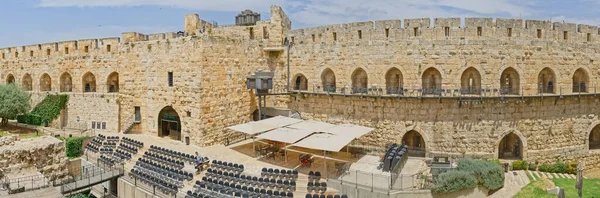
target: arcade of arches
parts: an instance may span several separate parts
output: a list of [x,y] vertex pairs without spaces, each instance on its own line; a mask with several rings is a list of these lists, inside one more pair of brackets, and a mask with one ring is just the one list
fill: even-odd
[[471,67],[464,71],[461,77],[461,85],[462,93],[469,94],[480,94],[481,86],[481,75],[475,68]]
[[357,68],[352,74],[351,77],[352,83],[353,93],[365,93],[367,92],[368,84],[368,76],[365,70],[361,68]]
[[588,85],[588,77],[587,73],[584,69],[580,68],[574,72],[572,80],[573,86],[572,92],[587,92],[587,89],[586,85]]
[[402,143],[407,145],[409,150],[409,156],[425,157],[426,153],[426,147],[424,138],[416,131],[412,130],[408,132],[402,137]]
[[325,69],[321,75],[321,79],[323,88],[323,90],[333,92],[335,92],[336,88],[336,78],[334,73],[331,69],[327,68],[328,69]]
[[595,149],[600,149],[600,125],[596,125],[592,130],[590,133],[589,138],[589,148],[590,150]]
[[70,74],[66,72],[62,74],[60,78],[60,92],[72,92],[72,79]]
[[514,95],[518,95],[520,90],[520,81],[518,72],[513,68],[512,67],[504,70],[501,75],[500,82],[501,89],[501,93],[506,94]]
[[49,75],[46,73],[45,73],[41,76],[40,81],[40,91],[52,91],[51,87],[52,87],[51,79]]
[[106,90],[110,93],[115,92],[119,92],[119,77],[117,72],[114,72],[110,74],[107,80],[107,86],[108,90]]
[[158,128],[159,126],[158,135],[159,137],[163,137],[167,136],[175,140],[181,140],[181,125],[180,118],[177,112],[170,106],[166,106],[159,112],[158,119]]
[[294,86],[294,90],[308,90],[308,79],[302,74],[297,74],[294,78],[294,82],[295,82]]
[[29,74],[25,74],[22,80],[22,87],[25,88],[23,89],[27,91],[31,91],[33,90],[32,79],[31,75]]
[[85,74],[82,79],[83,87],[84,92],[96,92],[96,81],[95,76],[91,73],[89,72]]
[[400,70],[396,68],[392,68],[387,71],[385,76],[386,84],[386,90],[388,94],[401,94],[403,91],[400,90],[403,88],[403,78],[402,74]]
[[503,137],[498,146],[498,158],[501,159],[522,159],[523,145],[519,137],[515,134],[511,132],[512,133],[510,133]]
[[538,78],[538,92],[541,93],[555,93],[555,88],[556,78],[554,73],[551,69],[546,67],[539,73]]

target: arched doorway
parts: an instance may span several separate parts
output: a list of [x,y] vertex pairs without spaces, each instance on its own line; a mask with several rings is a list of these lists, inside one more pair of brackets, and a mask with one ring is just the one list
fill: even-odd
[[461,77],[461,93],[466,94],[481,94],[480,90],[481,90],[482,86],[481,85],[481,76],[479,72],[479,71],[472,67],[470,67],[464,71]]
[[82,88],[83,92],[96,92],[96,81],[95,77],[91,72],[87,72],[82,78]]
[[556,78],[554,73],[550,68],[546,67],[539,73],[538,78],[538,92],[541,93],[555,93],[555,90]]
[[600,124],[594,127],[590,133],[589,138],[589,149],[591,150],[596,149],[600,149]]
[[514,68],[510,67],[509,67],[502,72],[500,81],[501,93],[503,94],[514,95],[518,95],[520,90],[519,78],[519,74],[518,73]]
[[180,118],[177,112],[170,106],[165,106],[160,112],[158,116],[158,127],[159,125],[158,134],[159,137],[163,137],[167,136],[175,140],[181,140],[181,131]]
[[352,86],[352,92],[355,93],[368,93],[368,89],[367,91],[368,85],[368,76],[365,70],[361,68],[357,68],[352,74],[351,76]]
[[13,75],[11,74],[10,73],[7,77],[6,84],[14,83],[15,81],[15,79]]
[[416,131],[412,130],[408,132],[402,137],[402,143],[407,145],[408,147],[409,152],[409,156],[421,157],[425,157],[426,153],[426,147],[424,138]]
[[61,75],[60,80],[60,92],[72,92],[72,79],[70,74],[66,72],[65,72]]
[[503,137],[498,146],[498,158],[501,159],[507,159],[511,160],[522,159],[523,155],[523,143],[522,143],[520,138],[515,134],[511,132]]
[[110,74],[107,80],[107,85],[106,85],[109,93],[118,92],[119,92],[119,74],[116,72],[114,72]]
[[573,87],[572,92],[576,93],[579,92],[587,92],[588,78],[589,80],[587,73],[583,68],[578,68],[573,75],[572,81]]
[[392,68],[387,71],[385,76],[386,84],[386,88],[387,94],[403,94],[403,78],[402,74],[400,70],[396,68]]
[[306,77],[303,74],[299,73],[301,74],[297,74],[294,79],[295,84],[294,85],[294,90],[308,90],[307,84],[308,86],[308,81]]
[[25,91],[32,91],[32,79],[31,75],[27,73],[28,74],[25,74],[22,80],[22,86]]
[[323,88],[323,91],[330,92],[336,92],[336,78],[334,72],[330,69],[328,68],[324,70],[321,75],[321,79]]
[[422,79],[422,83],[423,93],[426,94],[433,94],[437,92],[435,91],[441,89],[442,85],[442,78],[441,74],[437,69],[433,68],[429,68],[423,72]]
[[50,76],[46,73],[45,73],[41,76],[40,81],[40,91],[51,91],[52,89],[52,84]]

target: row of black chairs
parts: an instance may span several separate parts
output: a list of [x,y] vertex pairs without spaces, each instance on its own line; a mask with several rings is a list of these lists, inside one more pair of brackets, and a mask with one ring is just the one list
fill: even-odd
[[121,162],[129,160],[132,158],[132,155],[129,153],[125,151],[118,149],[113,153],[113,156],[118,158],[121,159]]
[[143,172],[148,175],[167,182],[175,184],[180,187],[183,187],[185,178],[178,174],[174,174],[169,172],[165,172],[164,170],[158,169],[154,167],[148,166],[144,166],[140,164],[136,163],[136,165],[132,170],[134,169],[139,172]]
[[111,148],[100,148],[99,152],[100,150],[100,153],[106,154],[109,154],[113,152],[113,149]]
[[119,139],[119,136],[107,136],[106,139],[108,141],[119,141],[120,137]]
[[155,177],[143,171],[139,171],[135,169],[131,169],[133,170],[129,173],[130,176],[138,179],[152,186],[154,186],[164,193],[170,195],[176,195],[179,189],[177,185]]
[[95,153],[99,152],[99,150],[98,146],[92,144],[88,144],[86,147],[87,150]]
[[103,134],[98,134],[97,137],[102,140],[102,141],[106,139],[106,136],[102,135]]
[[205,189],[215,192],[219,192],[226,195],[237,197],[271,197],[278,198],[289,197],[293,197],[293,192],[289,191],[281,191],[261,188],[236,184],[237,183],[231,183],[220,181],[214,180],[212,181],[196,181],[194,188],[198,190]]
[[147,158],[158,162],[172,166],[173,166],[176,168],[181,169],[185,166],[183,161],[176,160],[171,158],[160,155],[146,151],[142,157],[145,158]]
[[213,160],[211,166],[214,169],[219,169],[231,171],[242,172],[244,171],[244,165],[235,163],[222,161],[218,160]]
[[103,142],[103,146],[105,147],[109,147],[113,148],[117,146],[117,142],[110,142],[106,141],[108,142]]
[[103,141],[99,138],[96,137],[94,138],[90,141],[90,143],[95,145],[98,146],[102,146],[103,144],[102,145]]
[[297,179],[298,175],[298,171],[296,170],[277,169],[269,168],[262,168],[261,172],[261,176],[266,177],[270,177],[286,179],[290,179],[294,180]]
[[332,195],[316,194],[306,194],[305,198],[347,198],[349,197],[345,194],[340,195],[338,194]]
[[135,140],[125,137],[122,138],[122,143],[125,143],[138,148],[142,148],[144,146],[143,142]]
[[134,154],[134,155],[138,153],[138,148],[130,146],[121,142],[118,147],[119,148],[132,154]]
[[321,178],[321,174],[320,171],[312,172],[314,171],[309,171],[308,176],[309,181],[314,181],[318,182]]
[[307,192],[313,192],[311,191],[321,192],[323,193],[327,191],[327,183],[325,182],[308,182],[307,187]]
[[111,158],[104,155],[101,155],[98,159],[98,161],[104,163],[105,165],[112,166],[115,164],[115,161]]
[[170,167],[169,165],[165,165],[155,162],[155,161],[143,158],[140,158],[136,163],[137,166],[138,164],[143,167],[155,170],[158,172],[167,174],[173,174],[178,176],[176,177],[180,177],[189,180],[193,179],[193,173],[188,172],[180,169]]
[[276,180],[273,178],[270,179],[261,177],[259,178],[255,176],[254,177],[245,175],[235,174],[231,172],[224,172],[220,173],[220,171],[216,173],[213,171],[208,170],[206,174],[207,177],[202,178],[203,181],[220,180],[224,182],[229,182],[238,183],[242,185],[245,185],[257,187],[261,187],[275,189],[284,189],[290,191],[296,191],[296,182],[293,180],[282,180],[280,179]]
[[170,157],[174,157],[186,161],[190,163],[193,163],[195,159],[195,158],[193,155],[187,154],[169,149],[164,148],[152,145],[150,147],[150,151],[151,151],[166,155]]

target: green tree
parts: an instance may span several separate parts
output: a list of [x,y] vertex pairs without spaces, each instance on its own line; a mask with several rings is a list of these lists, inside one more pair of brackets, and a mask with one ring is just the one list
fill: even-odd
[[6,85],[0,85],[0,116],[1,120],[0,122],[0,126],[8,126],[8,119],[15,119],[19,115],[24,114],[28,112],[30,108],[30,94],[24,91],[13,83],[10,83]]

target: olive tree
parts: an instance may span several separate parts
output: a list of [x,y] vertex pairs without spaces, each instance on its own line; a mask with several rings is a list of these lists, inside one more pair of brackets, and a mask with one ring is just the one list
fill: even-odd
[[19,87],[17,87],[14,83],[10,83],[5,85],[0,85],[0,117],[1,119],[0,126],[8,126],[8,119],[15,119],[19,115],[25,114],[29,111],[30,107],[30,94],[24,91]]

